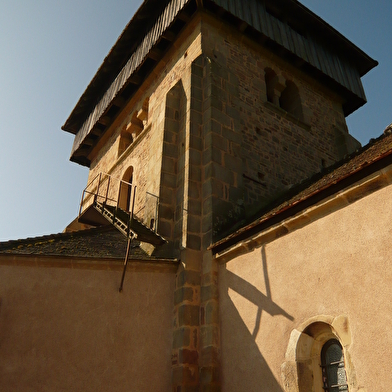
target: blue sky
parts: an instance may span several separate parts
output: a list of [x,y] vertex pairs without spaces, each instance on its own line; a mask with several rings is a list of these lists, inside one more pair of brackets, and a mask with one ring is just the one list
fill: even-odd
[[[0,241],[30,237],[61,232],[77,215],[80,197],[87,180],[87,169],[68,161],[74,136],[61,130],[62,126],[91,79],[121,32],[141,3],[141,0],[66,0],[0,0]],[[392,7],[391,0],[300,0],[304,4],[381,64],[362,79],[368,100],[366,105],[347,118],[350,132],[365,145],[370,138],[379,136],[392,119],[390,108],[392,87],[392,51],[390,47]]]

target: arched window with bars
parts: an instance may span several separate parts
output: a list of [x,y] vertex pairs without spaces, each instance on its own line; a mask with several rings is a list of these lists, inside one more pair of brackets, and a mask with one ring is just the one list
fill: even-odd
[[339,342],[335,339],[329,339],[323,346],[321,352],[321,362],[323,385],[323,390],[329,392],[333,392],[348,391],[348,386],[345,368],[343,351],[342,347]]

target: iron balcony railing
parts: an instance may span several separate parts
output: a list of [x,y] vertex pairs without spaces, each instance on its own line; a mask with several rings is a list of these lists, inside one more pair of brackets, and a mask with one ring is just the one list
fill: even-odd
[[157,224],[159,204],[159,197],[150,192],[145,192],[137,195],[137,185],[114,177],[107,173],[101,172],[94,177],[83,190],[78,215],[80,219],[86,209],[94,204],[109,205],[117,209],[121,209],[130,214],[151,229],[152,231],[157,232]]

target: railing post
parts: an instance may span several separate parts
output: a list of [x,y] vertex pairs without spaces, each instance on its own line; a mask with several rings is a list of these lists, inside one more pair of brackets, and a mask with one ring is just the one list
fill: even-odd
[[80,204],[79,212],[78,217],[80,217],[81,213],[84,200],[85,190],[83,190],[82,195],[81,201]]
[[130,185],[131,187],[131,192],[133,187],[133,191],[132,206],[130,216],[131,219],[133,219],[134,209],[135,201],[136,189],[136,185]]
[[105,198],[105,203],[104,201],[105,205],[107,203],[108,195],[110,184],[111,177],[109,175],[108,177],[108,181],[106,193]]
[[116,208],[118,208],[120,203],[121,189],[122,184],[122,180],[120,180],[119,187],[117,202]]
[[154,231],[156,234],[157,230],[157,221],[158,215],[159,201],[159,197],[156,197],[156,209],[155,214],[154,227]]
[[97,200],[97,198],[99,194],[99,190],[101,182],[102,173],[100,173],[99,176],[99,180],[95,196],[94,197],[94,202],[98,201]]

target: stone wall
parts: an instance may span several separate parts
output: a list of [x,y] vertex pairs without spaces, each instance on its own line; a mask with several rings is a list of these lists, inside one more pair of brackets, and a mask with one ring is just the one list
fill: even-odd
[[[213,238],[217,239],[224,232],[233,228],[234,224],[269,203],[287,189],[337,161],[358,145],[348,134],[342,107],[342,99],[310,77],[234,31],[205,17],[202,28],[204,56],[210,60],[210,79],[205,86],[205,99],[208,94],[210,109],[208,116],[204,113],[205,138],[211,138],[211,152],[205,165],[206,175],[214,177],[209,190],[212,195],[213,223]],[[279,100],[288,85],[294,85],[298,92],[298,102],[301,106],[300,115],[290,113],[280,107],[288,104]],[[268,100],[265,74],[268,69],[273,71],[276,77],[275,88],[276,99],[272,103]]]

